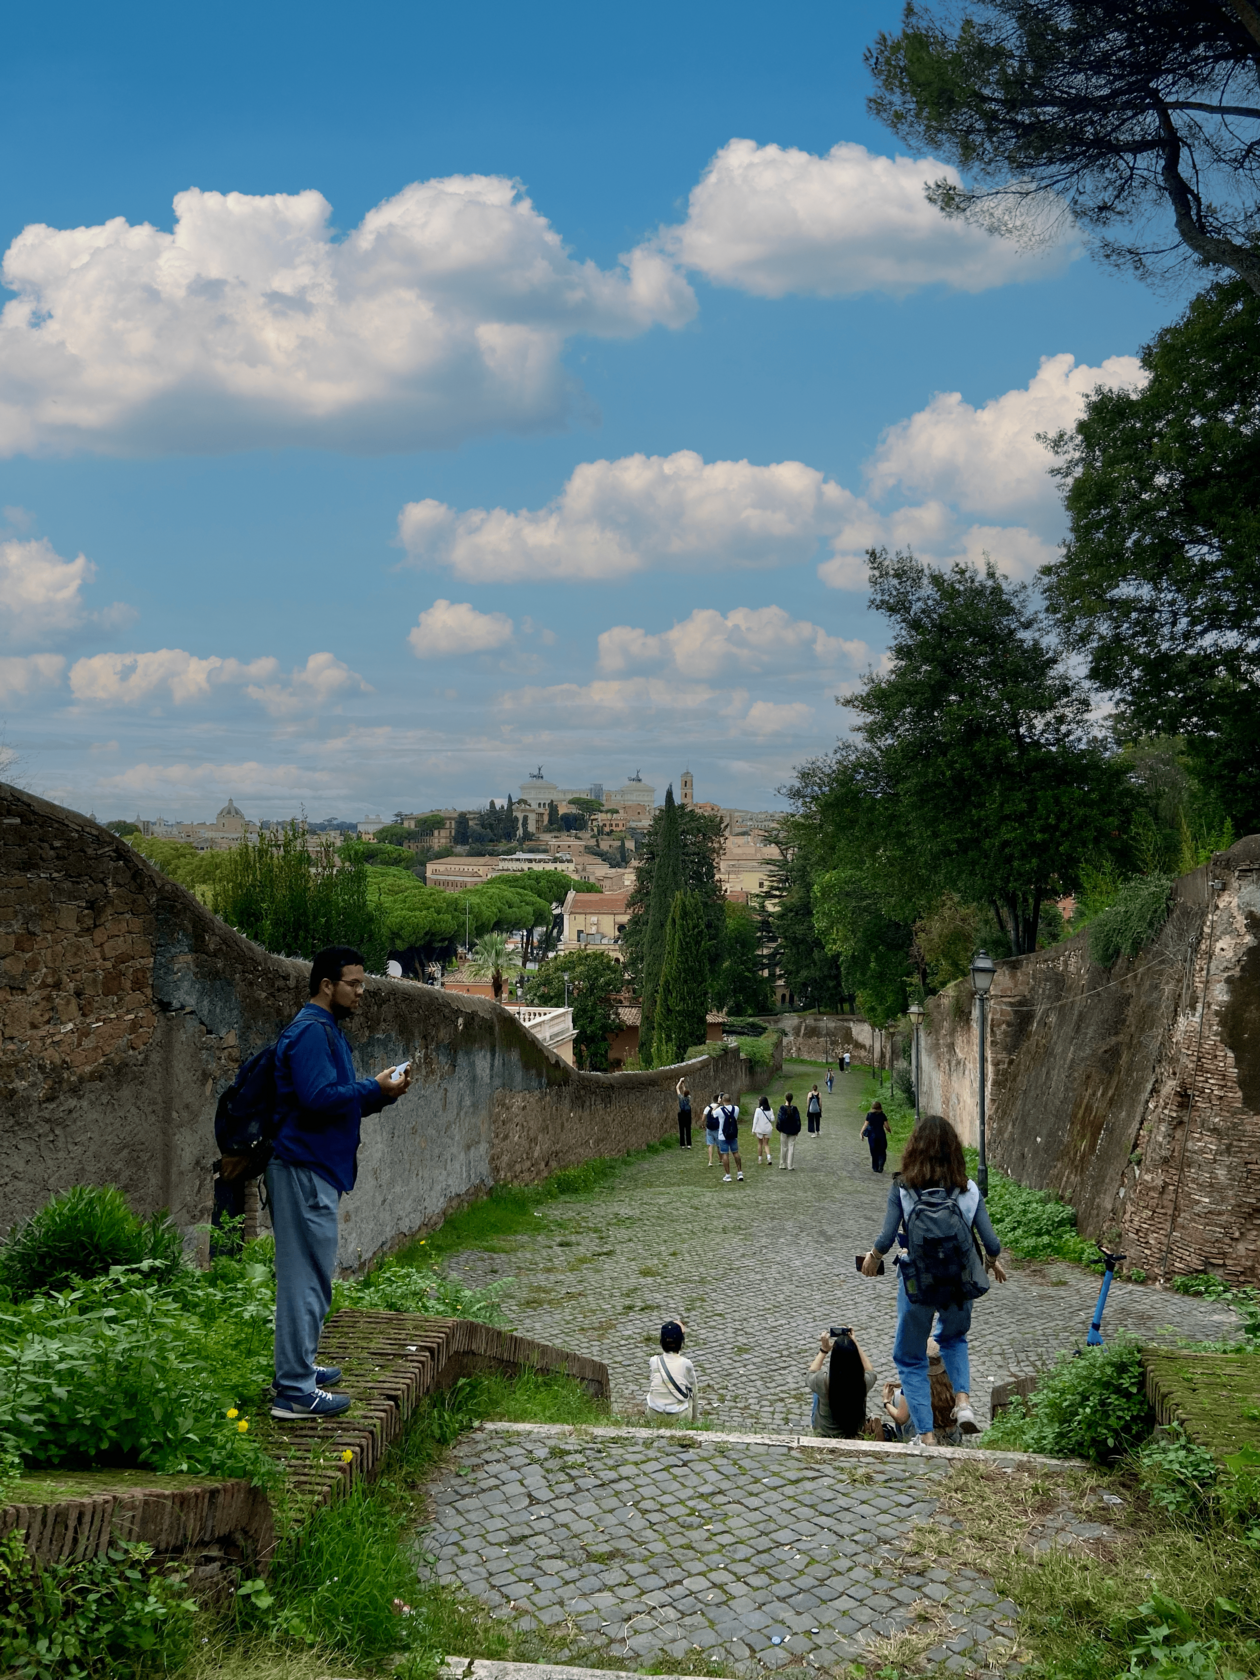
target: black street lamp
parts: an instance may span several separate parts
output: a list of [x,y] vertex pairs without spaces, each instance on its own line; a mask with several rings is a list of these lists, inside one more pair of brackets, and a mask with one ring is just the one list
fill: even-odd
[[914,1097],[916,1126],[920,1118],[920,1080],[921,1059],[920,1030],[925,1012],[922,1004],[917,1001],[910,1006],[908,1012],[912,1022],[914,1034]]
[[996,965],[986,952],[980,951],[973,960],[970,971],[975,995],[979,1002],[978,1063],[979,1098],[978,1117],[978,1184],[981,1196],[987,1200],[988,1178],[986,1143],[986,1081],[985,1077],[986,1001],[996,973]]

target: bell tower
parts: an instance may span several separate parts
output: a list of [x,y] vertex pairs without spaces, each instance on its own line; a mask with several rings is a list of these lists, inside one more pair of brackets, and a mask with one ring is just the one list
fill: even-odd
[[694,787],[692,773],[688,769],[682,773],[680,781],[681,805],[690,809],[694,803]]

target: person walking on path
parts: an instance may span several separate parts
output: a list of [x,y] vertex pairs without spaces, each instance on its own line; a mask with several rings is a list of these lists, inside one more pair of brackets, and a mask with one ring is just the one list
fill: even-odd
[[690,1094],[685,1078],[680,1078],[676,1087],[678,1104],[679,1148],[691,1150],[692,1146],[691,1136],[692,1120]]
[[843,1071],[847,1073],[849,1071],[851,1063],[851,1053],[845,1051],[843,1058]]
[[752,1130],[757,1143],[758,1153],[758,1165],[773,1166],[770,1141],[774,1128],[773,1116],[768,1096],[762,1096],[753,1117]]
[[794,1153],[795,1143],[801,1129],[801,1119],[799,1111],[793,1102],[792,1092],[788,1092],[778,1112],[776,1127],[782,1138],[779,1163],[780,1170],[794,1170]]
[[[915,1431],[914,1444],[936,1445],[926,1345],[933,1332],[956,1397],[952,1420],[964,1434],[980,1430],[971,1404],[968,1338],[974,1298],[988,1290],[987,1269],[999,1283],[1006,1281],[1000,1246],[977,1186],[967,1176],[961,1143],[952,1125],[939,1114],[922,1117],[904,1150],[901,1169],[892,1181],[883,1229],[861,1264],[864,1276],[873,1277],[901,1231],[905,1248],[898,1267],[898,1320],[893,1356]],[[977,1237],[989,1259],[981,1262]]]
[[884,1171],[887,1156],[889,1123],[883,1110],[881,1101],[873,1102],[871,1110],[867,1113],[861,1135],[868,1142],[873,1172],[880,1173]]
[[832,1069],[828,1067],[825,1081],[829,1095],[832,1094],[834,1087],[834,1074]]
[[815,1436],[826,1438],[855,1438],[863,1435],[867,1414],[867,1396],[877,1380],[870,1359],[860,1347],[849,1328],[839,1328],[820,1336],[819,1351],[807,1372],[807,1388],[813,1397],[811,1427]]
[[820,1136],[821,1120],[822,1111],[820,1094],[818,1085],[814,1084],[811,1088],[807,1100],[807,1109],[808,1131],[811,1136]]
[[738,1140],[739,1109],[737,1104],[732,1103],[724,1091],[720,1096],[717,1110],[720,1128],[718,1145],[722,1163],[725,1168],[723,1182],[731,1182],[731,1162],[733,1158],[736,1169],[737,1181],[742,1182],[744,1178]]
[[660,1334],[661,1354],[653,1356],[650,1361],[650,1385],[646,1400],[647,1414],[651,1422],[672,1423],[685,1416],[694,1423],[699,1421],[698,1385],[693,1364],[681,1351],[685,1337],[685,1325],[671,1320],[662,1325]]
[[714,1163],[716,1154],[720,1154],[721,1128],[721,1121],[718,1098],[716,1094],[705,1107],[703,1114],[707,1151],[707,1166],[711,1167]]
[[404,1094],[410,1085],[410,1065],[385,1069],[374,1078],[358,1079],[340,1023],[358,1010],[366,984],[363,955],[350,947],[334,946],[316,954],[309,975],[310,999],[281,1035],[275,1049],[276,1129],[266,1180],[274,1234],[276,1278],[273,1417],[283,1420],[335,1416],[351,1406],[350,1396],[325,1391],[340,1379],[340,1369],[316,1366],[315,1355],[332,1296],[332,1278],[338,1247],[339,1198],[354,1187],[362,1116],[375,1114]]

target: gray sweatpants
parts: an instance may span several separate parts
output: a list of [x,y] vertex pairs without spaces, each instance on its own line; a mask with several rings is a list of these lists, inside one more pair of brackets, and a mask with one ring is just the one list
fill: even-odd
[[272,1158],[266,1176],[276,1253],[276,1291],[274,1361],[276,1390],[289,1395],[308,1394],[315,1388],[315,1358],[323,1323],[331,1305],[331,1286],[338,1245],[338,1206],[341,1193],[311,1169]]

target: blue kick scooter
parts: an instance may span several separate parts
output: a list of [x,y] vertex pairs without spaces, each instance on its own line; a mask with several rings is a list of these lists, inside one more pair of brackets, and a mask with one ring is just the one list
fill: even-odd
[[1105,1266],[1103,1278],[1087,1337],[1087,1346],[1102,1346],[1105,1342],[1101,1332],[1102,1317],[1116,1269],[1127,1258],[1124,1254],[1110,1252],[1098,1245]]

